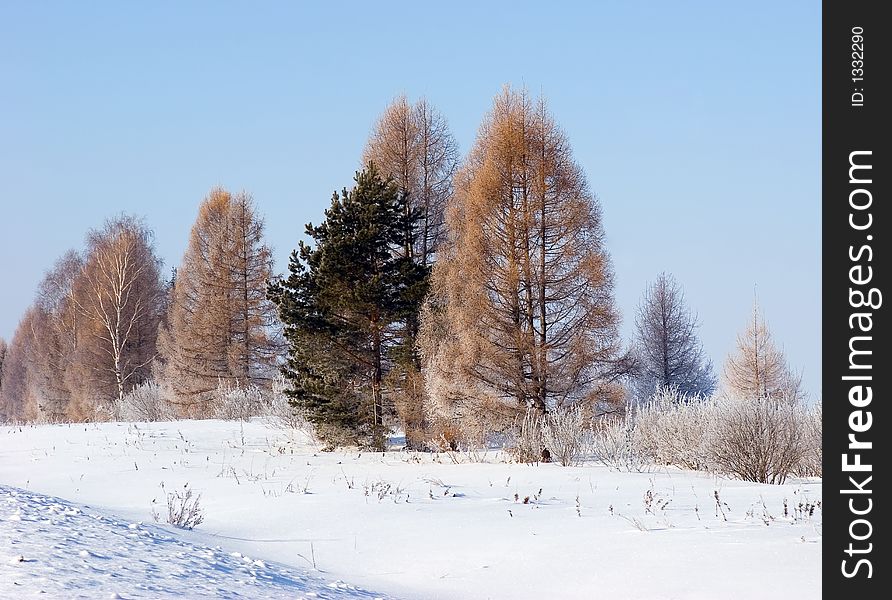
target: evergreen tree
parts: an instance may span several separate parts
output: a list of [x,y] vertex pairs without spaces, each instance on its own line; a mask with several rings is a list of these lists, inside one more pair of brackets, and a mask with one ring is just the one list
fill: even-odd
[[428,286],[429,267],[418,264],[400,250],[410,243],[421,211],[406,209],[408,199],[389,178],[383,180],[372,162],[367,169],[356,174],[354,189],[334,194],[323,224],[306,226],[306,233],[314,242],[313,246],[301,242],[290,258],[288,279],[270,284],[269,296],[278,307],[290,351],[282,371],[291,384],[288,392],[296,406],[303,409],[322,437],[333,445],[356,441],[381,450],[384,446],[383,421],[384,377],[398,359],[406,354],[399,333],[407,320],[416,316]]

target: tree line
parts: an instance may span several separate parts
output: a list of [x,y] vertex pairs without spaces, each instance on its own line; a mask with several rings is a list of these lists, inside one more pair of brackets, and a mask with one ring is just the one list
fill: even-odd
[[[593,415],[610,413],[669,388],[684,396],[712,395],[719,382],[698,338],[699,321],[687,306],[681,287],[670,274],[661,274],[645,291],[635,318],[635,339],[625,346],[619,336],[620,315],[614,300],[614,269],[607,249],[599,201],[544,100],[507,86],[495,99],[468,154],[462,159],[445,117],[424,99],[413,103],[400,96],[384,111],[371,132],[352,186],[334,194],[320,224],[305,226],[306,238],[291,254],[286,275],[275,276],[262,220],[250,195],[216,188],[202,201],[182,261],[167,281],[148,226],[137,218],[121,214],[88,233],[83,250],[67,252],[47,273],[8,346],[0,339],[0,416],[7,420],[95,420],[109,417],[128,392],[150,380],[161,384],[181,417],[204,417],[221,385],[253,386],[266,391],[281,372],[293,405],[331,445],[358,444],[381,449],[389,426],[401,425],[409,447],[456,446],[505,429],[530,410],[542,416],[559,408],[579,407]],[[755,306],[751,324],[738,338],[738,351],[725,365],[723,381],[727,389],[754,397],[802,398],[799,385]]]
[[251,197],[214,189],[202,203],[181,264],[171,279],[164,282],[151,231],[141,220],[125,215],[114,217],[87,234],[84,250],[67,252],[42,279],[35,301],[20,321],[0,367],[0,405],[5,420],[93,421],[112,416],[115,403],[140,384],[156,379],[168,383],[181,416],[201,416],[209,394],[222,382],[265,383],[274,377],[281,348],[275,309],[265,295],[266,282],[272,277],[272,255],[263,242],[263,222],[256,214]]

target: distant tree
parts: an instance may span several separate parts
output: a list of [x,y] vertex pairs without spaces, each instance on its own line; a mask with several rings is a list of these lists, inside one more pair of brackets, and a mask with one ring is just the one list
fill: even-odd
[[70,298],[72,283],[80,273],[84,263],[76,251],[69,251],[45,274],[39,285],[35,300],[23,317],[9,350],[9,365],[10,379],[6,388],[8,398],[3,403],[10,407],[10,413],[21,419],[56,422],[67,419],[72,396],[71,387],[72,366],[76,364],[77,348],[76,328],[78,319]]
[[717,385],[711,362],[705,355],[702,345],[697,335],[698,324],[697,319],[686,306],[683,291],[673,276],[662,273],[645,292],[638,309],[635,323],[637,344],[638,374],[635,380],[636,394],[639,400],[644,400],[665,388],[674,388],[682,395],[710,395]]
[[63,420],[71,416],[69,412],[73,395],[81,397],[85,391],[76,379],[77,363],[79,355],[78,329],[81,318],[72,299],[72,286],[83,270],[84,264],[81,254],[71,249],[58,260],[40,283],[34,304],[31,335],[35,353],[29,364],[31,375],[29,381],[40,401],[40,409],[43,417],[52,421]]
[[173,286],[168,299],[169,307],[159,339],[164,374],[177,396],[179,403],[187,409],[200,412],[205,409],[209,393],[220,385],[251,384],[267,386],[271,383],[280,347],[276,337],[275,308],[266,297],[266,286],[272,275],[272,254],[263,241],[264,222],[256,213],[251,197],[244,193],[233,195],[220,187],[212,191],[201,204],[196,222],[192,229],[188,248],[173,280]]
[[760,313],[758,304],[754,302],[751,321],[746,330],[737,336],[737,352],[727,358],[724,370],[724,382],[729,391],[745,397],[771,397],[777,400],[798,401],[804,397],[801,387],[801,377],[794,375],[789,368],[784,354],[775,345],[768,327]]
[[6,419],[6,408],[3,393],[3,379],[4,371],[3,366],[8,350],[8,344],[4,338],[0,337],[0,422],[5,421]]
[[483,400],[491,402],[484,412],[490,413],[497,405],[510,406],[516,411],[530,408],[543,414],[554,407],[584,401],[590,405],[616,399],[616,380],[622,370],[610,258],[606,251],[599,203],[589,189],[583,171],[573,159],[570,144],[549,113],[543,100],[534,105],[527,94],[506,88],[495,100],[467,162],[457,177],[455,199],[446,214],[449,244],[439,254],[433,277],[435,294],[425,315],[422,346],[433,404],[439,412],[465,413]]
[[139,219],[123,215],[106,222],[103,227],[89,232],[81,271],[72,282],[69,297],[81,321],[77,328],[79,366],[87,371],[85,377],[95,392],[95,401],[120,400],[134,386],[147,379],[150,373],[150,364],[157,354],[157,333],[160,314],[158,309],[161,293],[160,269],[161,263],[154,250],[152,233]]
[[161,361],[165,350],[164,343],[169,341],[170,319],[174,300],[175,286],[177,269],[175,266],[171,271],[170,277],[162,283],[162,287],[159,302],[158,310],[160,315],[158,328],[159,332],[157,345],[159,354],[158,359],[153,365],[154,375],[158,378],[163,377],[160,360]]
[[30,307],[24,314],[17,327],[6,351],[0,376],[0,414],[5,422],[34,421],[40,416],[39,400],[30,381],[31,375],[29,367],[35,355],[32,332],[33,328],[34,308]]
[[413,242],[409,236],[420,217],[420,210],[406,210],[407,198],[390,179],[383,179],[372,163],[355,177],[355,188],[334,194],[322,224],[306,226],[306,234],[315,242],[313,247],[302,242],[291,255],[288,278],[270,285],[269,296],[278,307],[289,349],[283,372],[291,387],[287,392],[331,445],[358,442],[380,450],[384,447],[384,381],[400,342],[399,329],[409,316],[416,313],[427,288],[428,269],[396,251]]

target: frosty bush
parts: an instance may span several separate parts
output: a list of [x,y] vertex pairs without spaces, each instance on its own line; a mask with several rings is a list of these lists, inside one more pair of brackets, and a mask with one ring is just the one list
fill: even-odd
[[664,390],[635,408],[624,418],[608,418],[597,423],[592,432],[592,451],[595,458],[608,466],[624,470],[641,470],[652,465],[673,466],[689,469],[708,470],[751,481],[766,483],[783,483],[788,475],[820,475],[821,461],[820,406],[808,411],[796,402],[766,398],[727,397],[687,398],[669,390]]
[[543,419],[538,411],[528,409],[523,418],[517,425],[513,444],[507,451],[515,462],[532,464],[539,461],[542,455],[543,441]]
[[287,383],[283,376],[280,375],[273,380],[272,389],[264,406],[264,415],[270,419],[276,425],[289,429],[295,429],[304,430],[309,432],[313,429],[300,411],[290,403],[290,398],[286,395]]
[[322,444],[321,449],[324,452],[332,452],[339,448],[358,446],[362,447],[362,442],[358,437],[356,431],[350,430],[335,424],[320,423],[316,424],[311,427],[314,437]]
[[688,397],[671,388],[665,388],[653,396],[649,401],[639,406],[634,413],[635,442],[639,453],[653,463],[658,465],[675,466],[696,470],[708,468],[707,449],[710,427],[716,417],[716,405],[714,399],[705,399],[699,396]]
[[564,466],[576,465],[582,460],[589,435],[589,430],[585,414],[580,407],[562,407],[552,410],[543,417],[538,411],[529,409],[514,427],[513,442],[508,449],[508,453],[515,462],[534,463],[543,460],[554,460]]
[[264,405],[264,394],[262,389],[252,384],[244,386],[237,382],[233,384],[221,381],[215,393],[212,401],[213,417],[218,419],[229,420],[247,420],[262,413]]
[[454,451],[458,450],[462,436],[459,426],[444,419],[442,420],[434,421],[431,425],[426,446],[436,452],[441,452]]
[[27,420],[34,423],[77,422],[101,422],[115,420],[117,413],[117,403],[112,403],[106,398],[85,393],[74,396],[65,409],[64,415],[53,415],[37,407],[38,412],[30,416]]
[[641,471],[646,461],[633,419],[629,417],[608,416],[599,420],[592,426],[591,439],[591,448],[593,457],[604,464],[616,469],[628,471]]
[[822,405],[819,401],[816,405],[805,411],[804,428],[804,446],[803,455],[795,471],[797,476],[808,477],[822,477]]
[[800,405],[767,397],[755,398],[740,398],[728,397],[719,402],[719,410],[709,442],[709,455],[718,471],[747,480],[762,483],[781,484],[799,465],[805,450],[805,412]]
[[588,433],[585,415],[579,406],[554,409],[548,414],[542,424],[542,438],[544,445],[548,450],[552,459],[558,462],[563,466],[570,466],[578,463],[582,459]]
[[166,397],[165,390],[153,381],[149,380],[135,387],[118,402],[115,408],[115,415],[118,420],[127,421],[157,421],[172,420],[175,416],[174,409]]
[[453,398],[450,407],[451,412],[431,408],[443,400],[429,402],[426,395],[425,410],[425,446],[436,451],[440,451],[477,448],[488,444],[495,439],[516,438],[522,413],[513,406],[491,396],[481,395],[472,400]]
[[182,492],[177,491],[167,495],[168,514],[167,518],[167,522],[176,527],[186,529],[192,529],[204,521],[204,512],[199,503],[201,496],[200,494],[193,496],[193,491],[189,488],[188,483],[185,484]]

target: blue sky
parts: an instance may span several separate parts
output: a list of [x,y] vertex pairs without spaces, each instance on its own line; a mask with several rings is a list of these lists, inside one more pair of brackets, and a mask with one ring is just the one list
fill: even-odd
[[178,264],[200,201],[215,184],[253,193],[281,271],[308,221],[318,222],[333,190],[349,184],[374,119],[396,95],[425,96],[446,115],[464,153],[471,147],[480,121],[503,84],[523,85],[546,96],[602,204],[626,338],[631,334],[635,308],[645,286],[663,270],[675,274],[702,323],[701,335],[708,354],[720,366],[746,323],[755,290],[776,338],[813,395],[820,394],[821,12],[820,2],[652,2],[519,3],[515,2],[359,3],[305,7],[296,2],[0,3],[0,336],[9,339],[45,270],[69,248],[81,246],[85,231],[120,211],[143,215],[154,231],[166,270]]

